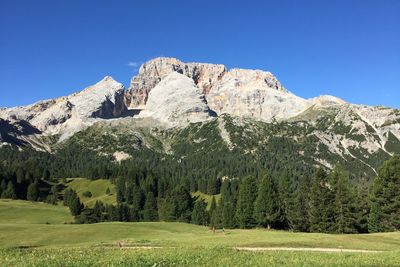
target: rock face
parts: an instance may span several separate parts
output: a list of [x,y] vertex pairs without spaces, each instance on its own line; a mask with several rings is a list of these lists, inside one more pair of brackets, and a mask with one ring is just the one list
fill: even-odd
[[291,117],[308,107],[307,101],[294,95],[287,91],[271,73],[257,70],[233,69],[225,73],[225,74],[212,88],[206,98],[209,105],[218,115],[224,113],[244,117],[251,117],[268,121],[274,119],[281,119]]
[[311,105],[309,101],[298,97],[287,91],[276,78],[269,72],[257,70],[233,69],[229,70],[223,65],[199,63],[185,63],[173,58],[156,58],[142,65],[137,76],[132,78],[129,90],[130,104],[130,108],[149,109],[146,105],[150,91],[168,75],[173,72],[178,72],[192,79],[197,87],[202,91],[210,108],[219,115],[225,113],[246,117],[251,117],[268,121],[275,119],[282,119],[294,116]]
[[189,122],[195,122],[204,121],[210,118],[212,113],[207,105],[203,95],[195,84],[193,80],[186,76],[177,72],[172,72],[153,88],[149,94],[145,110],[140,113],[140,117],[150,117],[164,123],[169,126],[174,126],[187,124]]
[[118,117],[126,111],[126,107],[124,103],[124,88],[122,84],[118,83],[110,77],[107,76],[95,85],[88,87],[82,91],[69,96],[56,99],[41,101],[31,105],[0,110],[0,118],[13,121],[24,121],[28,122],[39,130],[46,134],[62,134],[71,135],[86,125],[89,125],[98,119],[105,119]]
[[207,94],[215,83],[219,80],[226,71],[226,66],[214,64],[192,63],[184,63],[174,58],[156,58],[145,63],[140,67],[138,75],[132,78],[129,90],[130,99],[129,104],[130,108],[144,108],[148,98],[149,92],[164,78],[173,72],[177,72],[187,76],[187,77],[192,78],[195,83],[201,90],[204,94]]

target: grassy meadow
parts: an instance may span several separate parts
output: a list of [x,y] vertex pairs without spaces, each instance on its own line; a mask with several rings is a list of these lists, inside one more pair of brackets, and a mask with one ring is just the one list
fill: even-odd
[[[125,223],[117,222],[80,225],[65,223],[73,220],[67,209],[63,206],[17,200],[0,200],[0,266],[294,266],[397,266],[400,261],[400,233],[385,233],[362,235],[335,235],[329,234],[295,233],[284,231],[271,231],[263,229],[218,231],[214,233],[206,227],[182,223],[152,222]],[[374,250],[383,251],[378,253],[286,251],[238,251],[234,247],[278,247],[301,248],[332,248]]]
[[67,207],[56,205],[50,205],[45,203],[37,202],[31,202],[22,200],[18,200],[0,199],[0,225],[9,224],[9,225],[38,224],[57,224],[70,223],[74,221],[74,219]]
[[[101,201],[105,204],[116,204],[116,195],[115,186],[110,180],[102,179],[92,180],[84,178],[68,178],[65,186],[72,189],[76,191],[80,199],[86,206],[93,207],[97,201]],[[88,192],[87,191],[91,192],[92,196],[88,197],[84,196],[84,192]],[[110,190],[110,194],[106,194],[107,188]]]

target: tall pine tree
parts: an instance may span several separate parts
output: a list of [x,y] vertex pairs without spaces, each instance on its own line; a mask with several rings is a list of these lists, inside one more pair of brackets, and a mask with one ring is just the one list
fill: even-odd
[[235,216],[239,227],[242,228],[250,228],[254,226],[256,222],[254,218],[254,204],[257,194],[257,188],[256,179],[252,176],[246,176],[241,182],[239,186],[238,199],[237,201],[236,214]]
[[254,212],[254,217],[258,225],[269,228],[277,226],[280,219],[280,215],[279,198],[276,185],[272,177],[266,174],[264,174],[259,180],[257,197],[255,201]]
[[340,167],[337,167],[332,173],[329,180],[334,184],[335,199],[334,203],[335,217],[335,231],[338,233],[355,233],[356,231],[355,226],[356,222],[355,203],[354,205],[355,197],[354,193],[351,188],[348,177]]
[[384,163],[382,167],[378,171],[378,175],[374,181],[371,197],[371,211],[369,225],[370,231],[396,231],[400,230],[400,156],[396,155]]
[[334,193],[331,186],[328,182],[328,177],[325,171],[321,168],[317,170],[317,171],[312,180],[309,205],[310,207],[309,211],[310,227],[310,232],[333,232],[335,227],[334,214]]

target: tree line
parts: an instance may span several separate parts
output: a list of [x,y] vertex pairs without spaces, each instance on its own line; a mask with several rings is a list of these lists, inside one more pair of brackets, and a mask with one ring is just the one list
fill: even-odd
[[[195,161],[177,162],[150,151],[141,151],[136,161],[129,161],[119,164],[113,163],[110,158],[96,155],[81,147],[71,146],[52,154],[26,149],[22,152],[10,147],[2,147],[0,155],[0,197],[24,199],[35,201],[46,201],[54,204],[62,200],[81,224],[103,221],[179,221],[226,228],[247,228],[260,227],[308,232],[345,233],[360,233],[400,230],[400,156],[394,156],[379,168],[377,177],[370,184],[357,181],[339,166],[329,173],[322,169],[305,169],[298,167],[277,165],[271,169],[251,164],[255,159],[248,158],[241,166],[234,153],[229,156],[235,164],[231,164],[227,161],[208,159],[214,162],[210,171],[203,177],[195,165]],[[92,178],[108,178],[116,185],[117,205],[109,205],[98,202],[93,208],[85,207],[80,201],[76,192],[63,190],[55,184],[58,178],[85,176]],[[211,195],[221,194],[219,202],[213,197],[209,209],[206,202],[192,197],[191,192],[199,191]],[[219,166],[224,166],[226,172],[218,172]],[[202,156],[198,159],[206,165],[207,160]],[[227,175],[234,172],[238,175]]]

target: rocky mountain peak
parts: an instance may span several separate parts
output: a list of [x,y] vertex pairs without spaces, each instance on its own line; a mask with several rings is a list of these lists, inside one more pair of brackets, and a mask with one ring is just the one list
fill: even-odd
[[191,122],[197,122],[206,120],[211,117],[212,113],[207,105],[203,95],[192,79],[184,75],[177,72],[172,72],[153,88],[149,94],[147,103],[145,108],[139,115],[144,118],[150,117],[159,121],[168,126],[176,126],[185,125]]
[[172,72],[177,72],[191,78],[199,89],[205,94],[209,92],[213,86],[222,76],[226,72],[226,68],[224,65],[203,63],[184,63],[174,58],[169,58],[161,57],[148,61],[141,66],[138,75],[132,78],[129,90],[130,99],[128,103],[131,108],[143,108],[146,104],[150,90],[151,90],[164,78]]
[[54,99],[41,101],[31,105],[12,108],[0,110],[0,118],[13,121],[25,121],[45,134],[59,134],[69,136],[96,121],[96,119],[105,119],[119,117],[127,110],[124,100],[124,96],[125,90],[122,84],[117,82],[108,75],[99,82],[77,93],[67,96]]

